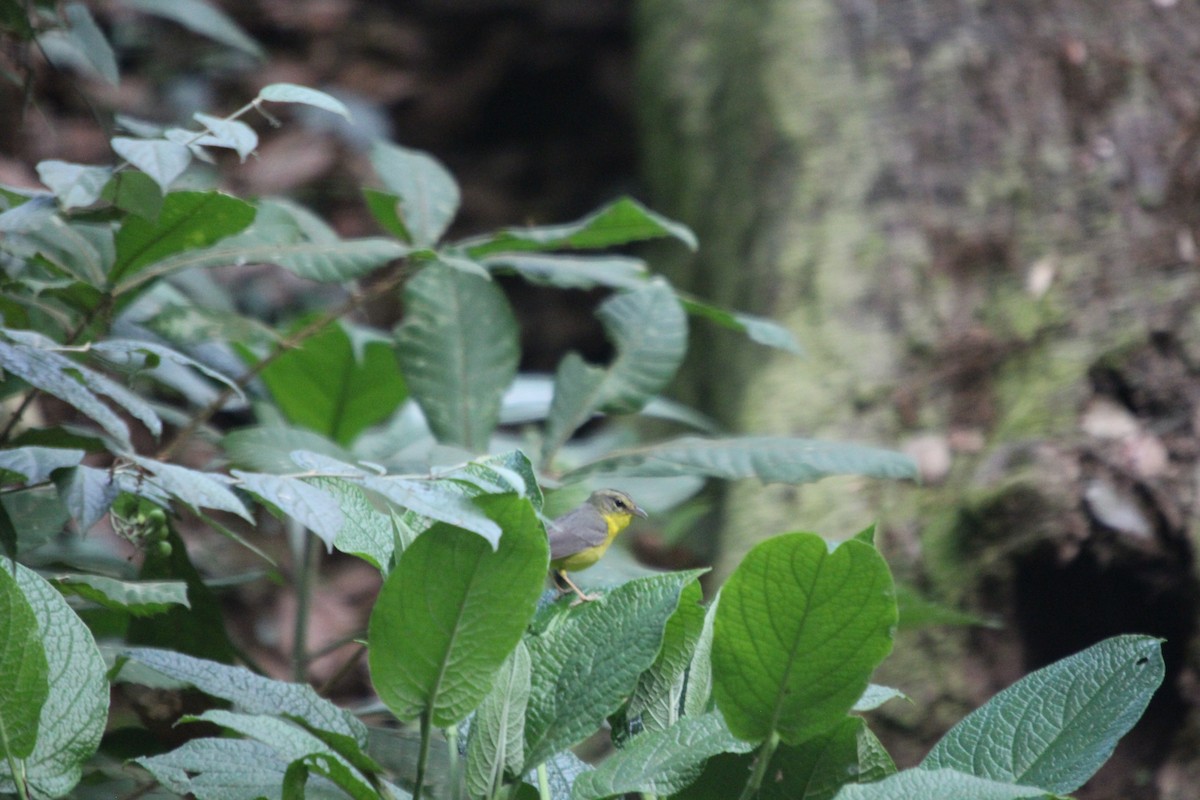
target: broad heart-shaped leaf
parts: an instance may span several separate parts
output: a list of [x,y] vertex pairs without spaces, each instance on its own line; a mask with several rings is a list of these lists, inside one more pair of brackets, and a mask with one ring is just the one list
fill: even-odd
[[834,796],[834,800],[896,800],[900,798],[917,798],[928,800],[1055,800],[1057,795],[1037,787],[993,781],[949,769],[926,770],[922,769],[909,769],[895,774],[875,783],[847,784]]
[[172,605],[190,606],[185,581],[123,581],[98,575],[80,574],[57,575],[53,580],[55,586],[65,594],[80,596],[107,608],[126,612],[135,616],[149,616],[164,612]]
[[683,475],[700,475],[731,480],[755,477],[766,483],[807,483],[834,475],[855,474],[888,479],[915,479],[918,473],[911,458],[899,452],[861,445],[795,438],[759,436],[755,437],[711,438],[689,436],[613,454],[584,465],[562,476],[571,479],[599,472],[641,477],[669,477]]
[[8,483],[13,477],[4,473],[16,473],[19,481],[31,484],[45,482],[56,469],[75,467],[81,462],[85,454],[82,450],[33,446],[28,446],[5,450],[0,450],[0,482]]
[[116,261],[108,275],[112,285],[118,285],[144,268],[179,252],[201,250],[248,227],[255,218],[255,208],[243,200],[215,191],[184,191],[166,193],[161,211],[154,222],[138,216],[127,217],[116,234]]
[[262,372],[262,377],[276,403],[290,422],[313,430],[347,447],[363,430],[389,417],[408,395],[392,348],[384,341],[372,340],[357,348],[346,330],[339,324],[334,324],[280,356]]
[[379,697],[400,720],[410,720],[427,713],[433,725],[444,727],[458,723],[488,694],[497,671],[519,640],[534,612],[548,566],[549,550],[544,530],[528,500],[512,495],[489,495],[475,500],[504,530],[495,551],[477,534],[440,523],[421,534],[404,552],[380,592],[369,623],[369,658],[372,680]]
[[165,194],[169,191],[170,186],[187,168],[191,162],[191,153],[186,146],[164,139],[142,139],[123,137],[116,137],[111,140],[111,146],[115,152],[144,173],[156,183]]
[[723,588],[715,620],[712,656],[714,697],[733,733],[755,743],[777,734],[787,744],[796,744],[835,725],[862,695],[872,671],[890,651],[897,615],[893,583],[886,562],[874,548],[851,539],[831,549],[816,533],[789,533],[761,542],[749,552]]
[[629,701],[626,716],[632,721],[636,719],[643,731],[658,731],[671,727],[677,722],[681,707],[685,681],[695,648],[703,629],[706,609],[701,605],[702,593],[699,583],[691,583],[684,588],[677,608],[667,623],[661,649],[652,667],[641,675],[636,688]]
[[[781,745],[776,748],[766,772],[767,776],[755,798],[759,800],[831,800],[844,784],[875,782],[895,772],[894,764],[860,717],[843,717],[837,726],[796,746]],[[729,752],[710,759],[697,779],[685,790],[674,796],[674,800],[725,800],[739,795],[747,783],[757,754]],[[908,795],[896,795],[896,800],[910,800]]]
[[594,732],[623,703],[636,684],[639,675],[653,664],[662,643],[664,628],[677,607],[684,586],[694,581],[704,571],[692,570],[637,579],[621,585],[597,601],[572,610],[540,634],[526,637],[533,667],[530,698],[526,718],[525,769],[529,769],[547,760],[556,752],[576,744]]
[[236,710],[251,714],[280,715],[299,718],[315,728],[352,737],[360,747],[366,747],[367,733],[365,726],[351,713],[318,696],[311,686],[273,680],[256,675],[244,668],[225,665],[169,651],[135,647],[123,653],[127,658],[172,678],[190,684],[206,694],[232,702]]
[[7,565],[0,562],[0,760],[23,759],[32,754],[37,739],[39,718],[49,692],[47,656],[39,637],[38,620]]
[[656,280],[635,291],[616,295],[603,303],[597,313],[617,351],[617,355],[606,368],[590,367],[573,354],[564,359],[556,375],[554,392],[543,448],[543,461],[552,456],[572,434],[596,412],[632,413],[641,409],[673,378],[685,354],[687,345],[687,320],[671,287]]
[[196,33],[259,58],[265,55],[261,47],[215,4],[204,0],[120,0],[122,5],[135,10],[169,19]]
[[560,225],[507,229],[497,234],[461,243],[463,247],[473,258],[507,251],[535,251],[573,249],[597,249],[665,237],[674,237],[694,251],[698,245],[695,236],[686,226],[655,213],[629,197],[623,197],[576,222]]
[[472,797],[493,797],[503,785],[506,775],[519,775],[524,763],[524,719],[530,691],[531,662],[528,648],[520,641],[496,674],[492,689],[480,704],[472,720],[466,755],[466,783]]
[[1000,693],[954,726],[936,745],[920,765],[922,769],[952,768],[991,780],[1040,786],[1061,793],[1075,791],[1109,758],[1119,739],[1138,721],[1165,674],[1160,638],[1137,635],[1116,636],[1032,673]]
[[800,356],[804,352],[791,332],[783,326],[769,319],[750,314],[723,309],[690,297],[680,297],[681,302],[688,313],[705,318],[723,327],[744,333],[753,341],[763,345],[783,350]]
[[495,284],[439,264],[428,264],[405,287],[406,317],[397,332],[401,365],[411,390],[439,441],[477,451],[484,451],[497,422],[502,395],[516,373],[519,358],[518,329],[505,296]]
[[[37,619],[38,635],[46,657],[49,690],[39,716],[36,745],[24,761],[25,777],[34,797],[62,797],[68,795],[81,778],[81,765],[95,753],[106,725],[109,693],[105,664],[89,630],[55,589],[33,571],[0,558],[0,568],[13,576]],[[0,760],[0,793],[15,793],[8,762]]]
[[[133,761],[147,770],[166,788],[180,795],[194,796],[199,800],[256,800],[263,797],[278,798],[288,765],[271,747],[254,740],[223,738],[202,738],[190,740],[174,750],[160,755],[138,758]],[[322,778],[309,781],[304,788],[306,800],[345,800],[346,794],[329,781]]]
[[439,241],[457,213],[460,201],[459,187],[451,175],[437,160],[425,153],[383,141],[376,141],[371,149],[371,162],[387,190],[396,196],[398,201],[398,217],[408,234],[407,242],[423,248],[431,248]]
[[[702,716],[685,718],[667,729],[646,732],[634,738],[622,749],[603,762],[594,770],[579,776],[574,785],[572,795],[573,800],[590,800],[631,793],[665,795],[677,792],[689,785],[699,774],[706,759],[725,752],[746,752],[752,747],[731,734],[717,711]],[[736,789],[726,796],[734,798],[737,794]]]
[[89,206],[96,202],[113,174],[111,167],[81,165],[58,160],[47,160],[38,163],[36,167],[39,179],[52,191],[64,210]]

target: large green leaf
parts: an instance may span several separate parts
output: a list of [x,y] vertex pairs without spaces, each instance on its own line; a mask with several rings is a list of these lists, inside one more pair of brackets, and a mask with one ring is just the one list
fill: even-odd
[[423,248],[433,247],[441,238],[457,213],[460,200],[459,187],[450,174],[437,160],[425,153],[378,140],[371,149],[371,162],[388,191],[396,196],[396,216],[408,234],[406,241]]
[[[588,800],[632,793],[663,795],[675,793],[686,787],[700,774],[702,766],[707,759],[724,752],[746,752],[751,746],[732,735],[717,712],[685,718],[669,728],[644,733],[632,739],[626,747],[603,762],[594,770],[579,776],[572,791],[572,800]],[[725,796],[736,797],[736,788]]]
[[916,478],[916,466],[911,458],[899,452],[861,445],[795,438],[759,436],[755,437],[719,438],[685,437],[615,453],[584,465],[566,474],[563,478],[576,478],[599,472],[642,477],[669,477],[683,475],[699,475],[730,480],[755,477],[766,483],[807,483],[833,475],[854,474],[893,479]]
[[596,312],[618,353],[606,368],[591,367],[572,354],[563,360],[555,379],[554,397],[547,423],[542,460],[550,458],[575,431],[595,413],[633,413],[645,406],[674,376],[685,354],[687,345],[687,320],[669,285],[655,280],[636,291],[619,294],[604,302]]
[[472,797],[493,797],[502,786],[507,775],[519,775],[524,763],[524,719],[530,692],[531,663],[528,648],[520,641],[496,674],[492,689],[480,704],[472,720],[467,749],[466,783]]
[[360,748],[367,745],[366,727],[351,713],[320,697],[310,686],[273,680],[255,674],[244,668],[225,665],[169,651],[144,648],[126,650],[124,655],[135,662],[176,680],[188,683],[206,694],[232,702],[236,710],[250,714],[281,715],[298,718],[315,728],[352,737]]
[[336,324],[307,339],[298,347],[287,351],[268,366],[261,375],[277,404],[289,421],[322,434],[342,446],[348,446],[363,430],[389,417],[408,395],[392,348],[383,340],[369,340],[357,347],[343,326]]
[[[14,577],[37,620],[38,636],[46,655],[48,691],[38,721],[36,745],[24,761],[25,778],[35,797],[62,797],[69,794],[82,776],[82,764],[95,754],[106,724],[109,695],[105,664],[89,630],[55,589],[33,571],[0,558],[0,567]],[[16,793],[8,762],[0,761],[0,793]]]
[[[279,798],[288,764],[271,747],[254,740],[224,738],[203,738],[192,740],[167,753],[134,759],[136,763],[150,772],[163,786],[181,796],[193,796],[200,800],[257,800],[264,797]],[[320,779],[305,786],[305,800],[345,800],[347,794],[330,782]]]
[[436,437],[443,443],[457,444],[474,451],[484,451],[497,422],[502,394],[516,373],[519,358],[518,329],[505,296],[495,284],[439,264],[429,264],[405,288],[406,317],[397,332],[401,365],[410,387]]
[[793,533],[775,537],[754,546],[724,586],[715,620],[712,656],[714,697],[731,730],[744,740],[760,742],[777,735],[786,743],[796,744],[835,725],[864,693],[870,674],[890,651],[897,615],[893,583],[886,562],[874,548],[851,539],[830,550],[824,539],[812,533]]
[[27,758],[33,751],[37,740],[39,719],[49,693],[48,667],[46,653],[40,639],[37,617],[6,564],[0,563],[0,755],[3,761]]
[[629,197],[623,197],[576,222],[559,225],[507,229],[496,234],[461,243],[465,250],[473,257],[477,258],[494,253],[510,251],[537,251],[571,249],[596,249],[665,237],[673,237],[694,250],[697,246],[695,235],[684,225],[657,214]]
[[678,721],[687,673],[704,625],[705,609],[701,604],[702,592],[699,583],[692,583],[684,588],[677,609],[667,623],[660,652],[651,668],[641,675],[636,688],[629,701],[626,713],[631,722],[636,719],[643,731],[666,730]]
[[1031,786],[992,781],[949,769],[926,770],[920,769],[908,769],[877,782],[846,785],[834,796],[834,800],[896,800],[900,798],[919,798],[925,800],[1053,800],[1058,796],[1050,792]]
[[507,253],[488,257],[482,260],[482,264],[490,271],[499,273],[514,272],[532,283],[566,289],[589,289],[599,287],[630,290],[639,288],[645,284],[649,276],[644,260],[617,255],[583,256],[551,254]]
[[1076,790],[1106,762],[1120,738],[1138,721],[1165,674],[1160,639],[1136,634],[1110,638],[1031,674],[1006,689],[954,726],[937,744],[921,764],[922,769],[950,768],[997,781],[1038,785],[1062,794]]
[[[860,717],[844,717],[837,725],[824,733],[795,746],[781,745],[774,751],[756,800],[831,800],[843,786],[853,783],[867,783],[881,780],[896,771],[890,758]],[[710,759],[699,778],[673,800],[725,800],[739,795],[747,783],[756,755],[726,753]],[[896,800],[925,800],[924,795],[891,795]]]
[[245,201],[219,192],[184,191],[167,193],[157,219],[153,222],[138,216],[127,217],[116,234],[117,259],[109,274],[110,284],[118,285],[145,268],[179,252],[201,250],[244,229],[254,221],[255,208]]
[[411,720],[426,713],[436,726],[455,725],[477,706],[490,689],[494,675],[520,639],[536,607],[548,565],[548,545],[543,528],[528,501],[515,495],[490,495],[476,500],[504,530],[495,552],[483,539],[471,532],[447,525],[434,525],[406,549],[383,586],[371,616],[369,630],[371,679],[380,698],[400,720]]
[[323,282],[343,282],[364,276],[391,261],[408,255],[410,248],[395,241],[379,237],[344,240],[338,239],[327,227],[310,225],[309,215],[297,206],[276,200],[263,200],[258,203],[254,223],[243,231],[209,247],[186,249],[142,269],[125,280],[118,290],[125,292],[148,280],[188,269],[251,263],[275,263],[308,279]]
[[555,752],[574,745],[593,733],[626,700],[641,674],[653,664],[661,646],[665,625],[678,606],[682,590],[704,571],[696,570],[635,579],[614,589],[600,600],[572,610],[539,634],[527,637],[533,668],[530,699],[526,719],[525,768],[531,768],[549,759]]
[[54,577],[53,582],[64,594],[82,597],[107,608],[126,612],[135,616],[148,616],[164,612],[172,605],[190,606],[185,581],[124,581],[98,575],[80,574],[62,574]]

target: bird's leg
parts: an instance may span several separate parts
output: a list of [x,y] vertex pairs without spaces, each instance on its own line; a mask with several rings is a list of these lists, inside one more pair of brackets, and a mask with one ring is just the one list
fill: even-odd
[[577,595],[578,599],[572,602],[572,607],[581,603],[595,601],[601,597],[601,595],[595,594],[589,595],[582,592],[568,577],[565,570],[558,570],[555,574],[565,582]]

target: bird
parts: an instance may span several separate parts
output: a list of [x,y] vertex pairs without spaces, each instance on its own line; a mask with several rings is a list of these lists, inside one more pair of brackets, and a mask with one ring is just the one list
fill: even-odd
[[577,572],[589,568],[601,558],[618,534],[628,526],[634,516],[646,518],[647,514],[627,493],[613,489],[601,489],[593,492],[583,504],[555,519],[546,527],[550,548],[550,563],[556,577],[561,578],[579,597],[573,604],[595,600],[599,595],[586,595],[567,576],[566,572]]

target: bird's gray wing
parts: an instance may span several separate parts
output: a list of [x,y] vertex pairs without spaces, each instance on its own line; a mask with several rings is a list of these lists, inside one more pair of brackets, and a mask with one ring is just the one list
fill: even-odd
[[606,540],[608,532],[607,523],[599,512],[591,506],[576,509],[556,519],[546,527],[550,546],[550,557],[552,561],[568,557],[584,550],[601,544]]

